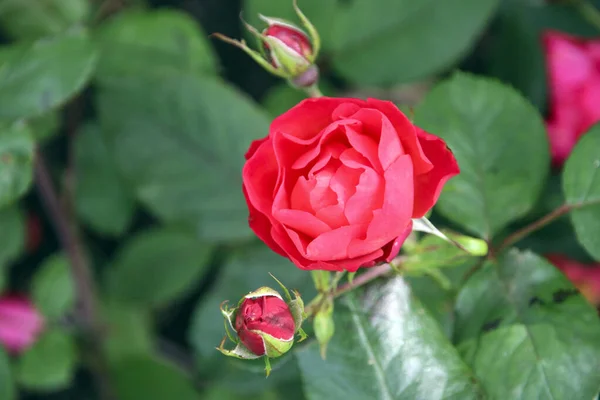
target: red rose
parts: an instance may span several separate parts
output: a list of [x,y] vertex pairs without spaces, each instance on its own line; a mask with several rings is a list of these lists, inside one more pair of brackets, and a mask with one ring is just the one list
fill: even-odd
[[250,213],[249,221],[251,229],[275,252],[289,258],[301,269],[345,270],[352,271],[395,257],[412,227],[412,218],[420,218],[435,204],[446,181],[460,172],[455,158],[442,140],[413,125],[393,103],[374,99],[328,98],[306,99],[274,120],[267,138],[253,142],[246,156],[247,161],[243,169],[243,187]]
[[266,354],[270,357],[276,357],[286,352],[292,346],[295,332],[295,322],[288,305],[283,299],[272,295],[265,295],[260,297],[245,298],[237,311],[235,322],[235,328],[240,340],[250,351],[256,355],[261,356]]

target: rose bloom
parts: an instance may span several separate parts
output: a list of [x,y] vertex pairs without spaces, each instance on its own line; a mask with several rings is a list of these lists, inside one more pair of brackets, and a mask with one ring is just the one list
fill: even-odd
[[[244,299],[237,312],[235,323],[235,328],[240,340],[250,351],[256,355],[261,356],[268,352],[271,357],[279,354],[271,354],[279,348],[284,352],[288,350],[293,342],[295,330],[295,323],[289,307],[281,298],[274,296],[262,296],[260,297]],[[282,343],[278,346],[270,345],[276,341],[282,341],[287,343]],[[265,343],[265,335],[270,338],[269,343]]]
[[547,126],[554,165],[562,165],[581,136],[594,124],[600,120],[600,40],[580,40],[561,33],[549,31],[544,34],[544,40],[549,82],[550,115],[547,121]]
[[292,260],[299,268],[308,270],[355,271],[395,257],[412,228],[412,219],[423,217],[435,204],[446,181],[460,172],[456,160],[444,141],[416,127],[393,103],[374,99],[330,98],[306,99],[274,120],[266,138],[253,142],[246,155],[247,161],[243,169],[243,188],[250,212],[249,223],[254,232],[275,252]]
[[26,350],[34,344],[42,331],[44,327],[44,320],[42,316],[30,301],[24,297],[13,295],[5,295],[0,298],[0,344],[6,348],[11,353],[16,354]]

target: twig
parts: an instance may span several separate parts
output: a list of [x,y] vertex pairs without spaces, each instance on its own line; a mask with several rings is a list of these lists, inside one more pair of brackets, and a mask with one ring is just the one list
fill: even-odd
[[77,317],[89,342],[89,350],[94,359],[94,373],[97,380],[102,399],[108,400],[114,398],[111,390],[102,347],[104,329],[99,316],[94,282],[91,270],[83,250],[82,244],[75,232],[74,222],[61,206],[45,161],[38,149],[36,153],[35,166],[35,181],[43,204],[55,230],[62,247],[68,256],[72,275],[75,283],[79,311]]
[[497,254],[516,243],[533,232],[545,226],[571,211],[576,206],[563,205],[562,206],[554,210],[538,220],[508,236],[492,254]]

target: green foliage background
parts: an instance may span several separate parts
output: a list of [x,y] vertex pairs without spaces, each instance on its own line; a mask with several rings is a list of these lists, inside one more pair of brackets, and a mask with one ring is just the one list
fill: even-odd
[[[90,368],[93,363],[74,317],[76,289],[67,256],[60,245],[34,183],[34,159],[43,154],[65,207],[73,213],[94,273],[106,338],[103,348],[112,389],[122,400],[187,399],[261,400],[282,399],[592,399],[600,390],[600,324],[596,312],[562,275],[539,255],[557,251],[580,261],[600,260],[600,127],[590,129],[562,170],[551,170],[543,117],[546,111],[547,83],[540,33],[549,28],[592,38],[600,35],[575,5],[528,0],[299,0],[299,5],[320,31],[323,41],[321,89],[328,95],[386,98],[409,111],[418,125],[446,140],[463,172],[448,184],[431,219],[437,223],[487,240],[495,247],[512,232],[564,203],[575,210],[490,260],[476,260],[446,270],[452,286],[443,290],[429,277],[398,277],[377,282],[343,297],[335,307],[336,334],[323,361],[316,343],[308,340],[274,363],[272,376],[264,380],[263,364],[226,359],[215,350],[225,332],[218,306],[226,298],[233,302],[261,285],[273,285],[269,271],[308,300],[316,294],[309,275],[266,248],[249,230],[240,173],[249,142],[265,136],[271,119],[303,99],[303,95],[268,75],[239,50],[208,38],[214,32],[243,38],[239,14],[256,26],[259,14],[294,19],[290,0],[0,0],[0,290],[28,293],[49,323],[39,342],[20,357],[9,357],[0,347],[0,399],[100,399]],[[32,217],[41,219],[41,243],[32,249]],[[482,267],[466,279],[464,274],[479,262]]]

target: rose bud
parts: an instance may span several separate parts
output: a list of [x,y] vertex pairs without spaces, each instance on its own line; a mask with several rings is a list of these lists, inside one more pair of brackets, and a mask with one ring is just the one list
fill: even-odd
[[423,218],[435,204],[446,182],[460,172],[455,158],[443,140],[417,127],[391,102],[374,99],[335,98],[321,97],[305,100],[272,121],[268,136],[252,143],[246,155],[247,160],[243,168],[243,188],[249,210],[249,223],[252,230],[275,252],[290,259],[297,267],[305,270],[354,271],[361,267],[370,267],[382,262],[389,262],[397,255],[403,242],[413,229],[413,222]]
[[23,352],[34,344],[42,331],[44,327],[44,320],[42,316],[29,300],[20,296],[9,296],[5,295],[0,298],[0,342],[10,353],[17,354]]
[[262,16],[259,17],[269,26],[261,32],[248,24],[244,23],[250,33],[256,37],[260,44],[262,54],[249,48],[243,40],[239,41],[217,33],[213,36],[240,48],[248,54],[265,69],[275,75],[287,79],[297,87],[310,87],[318,81],[318,70],[315,63],[320,47],[320,38],[315,28],[297,6],[294,0],[294,8],[299,18],[308,32],[308,34],[292,23],[282,19]]
[[[284,290],[286,300],[275,290],[267,287],[263,287],[245,296],[240,301],[237,307],[230,309],[223,304],[220,311],[225,316],[227,337],[237,345],[232,351],[224,348],[226,337],[217,349],[225,355],[243,359],[254,359],[264,356],[268,376],[271,370],[269,359],[280,357],[293,346],[295,333],[300,334],[300,341],[307,337],[301,327],[304,317],[304,306],[302,300],[296,292],[294,301],[285,287],[281,285]],[[237,333],[237,338],[232,334],[231,330]]]

